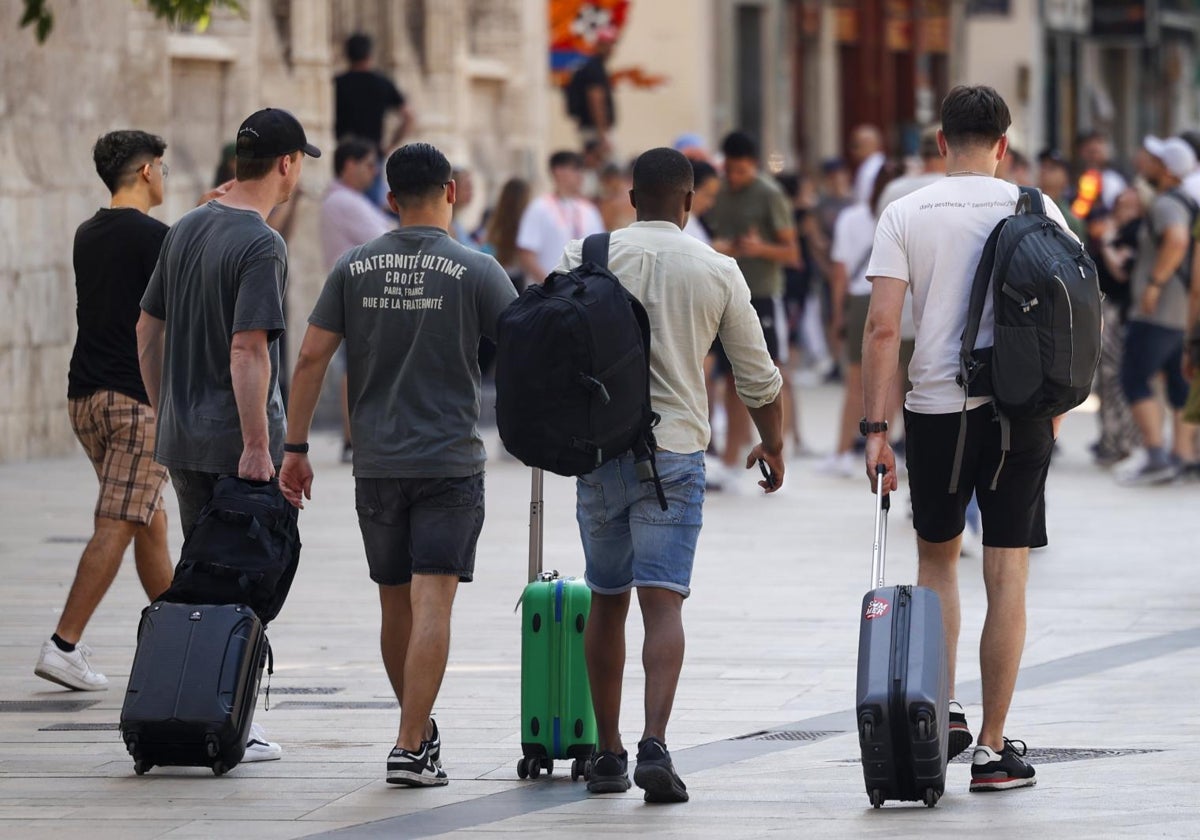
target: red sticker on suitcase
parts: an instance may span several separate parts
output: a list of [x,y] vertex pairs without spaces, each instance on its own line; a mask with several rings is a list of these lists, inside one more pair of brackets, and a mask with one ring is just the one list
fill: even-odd
[[874,598],[868,603],[864,618],[870,620],[882,617],[890,610],[890,604],[887,600],[880,598]]

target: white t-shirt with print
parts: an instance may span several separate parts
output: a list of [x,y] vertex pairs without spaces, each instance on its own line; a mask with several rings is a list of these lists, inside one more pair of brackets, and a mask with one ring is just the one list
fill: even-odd
[[[975,272],[986,240],[997,223],[1014,212],[1019,193],[1016,186],[996,178],[974,175],[948,177],[893,202],[885,209],[878,224],[868,273],[869,277],[892,277],[910,284],[917,341],[908,374],[914,386],[905,399],[906,409],[919,414],[957,413],[963,408],[963,390],[956,382],[961,337],[966,325],[968,302]],[[994,320],[990,294],[986,301],[976,347],[992,345]],[[1070,232],[1059,208],[1047,199],[1044,203],[1047,216]],[[988,403],[989,397],[971,397],[968,409]]]
[[580,198],[568,199],[550,195],[544,195],[532,200],[525,210],[520,221],[516,241],[517,248],[534,252],[543,273],[543,277],[531,278],[539,282],[558,265],[568,242],[606,230],[596,206],[589,201]]
[[868,296],[871,292],[871,284],[867,277],[868,262],[872,248],[876,225],[876,220],[868,204],[858,203],[844,210],[837,218],[834,228],[830,255],[832,260],[844,264],[848,282],[847,294],[853,296]]

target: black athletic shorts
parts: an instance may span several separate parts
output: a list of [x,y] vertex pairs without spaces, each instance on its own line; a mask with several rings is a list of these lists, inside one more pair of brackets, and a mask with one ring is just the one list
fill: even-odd
[[477,541],[484,521],[484,473],[472,476],[457,478],[357,478],[355,490],[357,511],[372,581],[382,585],[402,585],[411,582],[413,574],[456,575],[462,583],[473,579]]
[[[1011,448],[1001,464],[1000,425],[991,404],[968,411],[966,443],[957,493],[948,493],[960,424],[961,413],[928,415],[904,411],[906,438],[906,457],[915,528],[921,539],[935,543],[950,541],[964,531],[965,515],[972,493],[976,493],[981,513],[984,546],[1007,548],[1046,546],[1044,491],[1054,440],[1051,420],[1012,421]],[[1000,467],[995,491],[990,487]]]
[[[752,298],[751,303],[757,314],[762,328],[768,352],[773,361],[786,363],[788,346],[787,341],[787,317],[781,298]],[[732,366],[718,339],[710,350],[717,356],[713,372],[714,377],[726,376],[732,372]]]

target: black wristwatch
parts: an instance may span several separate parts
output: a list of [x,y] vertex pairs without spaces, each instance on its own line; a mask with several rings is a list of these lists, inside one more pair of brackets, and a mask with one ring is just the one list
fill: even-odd
[[309,451],[309,445],[307,442],[301,443],[289,443],[285,442],[283,448],[285,453],[302,454],[307,454]]
[[868,422],[865,418],[861,418],[859,425],[859,432],[864,436],[877,433],[884,433],[888,431],[888,425],[887,421]]

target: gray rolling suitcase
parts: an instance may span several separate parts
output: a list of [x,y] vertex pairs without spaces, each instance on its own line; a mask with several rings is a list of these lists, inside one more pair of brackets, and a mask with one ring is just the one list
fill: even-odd
[[872,589],[863,598],[860,625],[857,688],[857,720],[866,790],[874,808],[889,800],[920,801],[932,808],[944,792],[947,761],[949,682],[942,614],[938,595],[928,588],[917,586],[885,586],[886,522],[890,499],[881,492],[883,472],[879,472],[872,565]]

